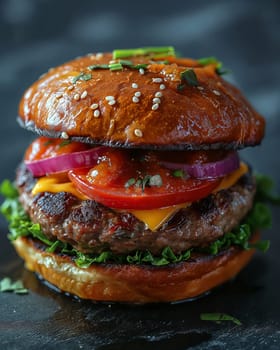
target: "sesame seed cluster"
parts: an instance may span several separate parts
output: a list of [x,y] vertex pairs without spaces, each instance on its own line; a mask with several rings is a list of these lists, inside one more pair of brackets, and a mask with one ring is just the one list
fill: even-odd
[[[192,149],[206,147],[211,143],[231,142],[239,146],[240,140],[247,139],[247,133],[253,139],[260,138],[262,121],[240,96],[239,92],[231,88],[231,84],[222,78],[221,63],[212,57],[205,59],[196,59],[176,57],[172,52],[169,56],[164,52],[159,58],[153,47],[147,50],[116,50],[110,53],[89,54],[73,60],[55,68],[52,68],[28,90],[21,101],[18,115],[23,126],[33,131],[65,138],[76,138],[97,144],[107,144],[126,147],[128,145],[159,148],[163,144],[175,149],[187,148]],[[244,116],[237,119],[236,115],[241,109]],[[117,57],[113,52],[118,51]]]
[[[92,100],[95,96],[90,96],[86,89],[81,92],[77,93],[76,90],[78,80],[82,81],[86,81],[91,79],[93,73],[82,72],[77,76],[70,80],[70,85],[65,88],[69,91],[73,91],[72,99],[75,101],[85,100],[88,97],[90,101],[89,108],[92,112],[94,118],[100,118],[102,115],[100,107],[100,101],[93,102]],[[154,77],[154,73],[150,80],[151,84],[155,85],[155,91],[151,98],[151,111],[157,111],[160,107],[162,101],[163,93],[166,87],[163,77]],[[141,103],[141,98],[144,96],[138,83],[132,82],[130,86],[132,90],[137,90],[132,92],[131,103],[136,104]],[[111,60],[106,64],[95,65],[87,67],[89,70],[104,69],[106,68],[112,71],[118,71],[120,67],[117,67],[118,61],[116,60]],[[112,106],[116,105],[118,101],[116,96],[112,95],[106,95],[104,98],[105,102],[108,106]],[[97,61],[104,57],[104,53],[98,53],[96,54],[88,54],[87,56],[91,59]],[[143,137],[143,132],[139,128],[135,128],[133,134],[137,137]],[[138,69],[138,73],[142,75],[146,74],[147,68],[141,65]],[[59,99],[63,97],[63,92],[56,93],[56,98]],[[61,137],[65,138],[69,137],[66,132],[62,132]],[[80,84],[79,87],[80,90]]]

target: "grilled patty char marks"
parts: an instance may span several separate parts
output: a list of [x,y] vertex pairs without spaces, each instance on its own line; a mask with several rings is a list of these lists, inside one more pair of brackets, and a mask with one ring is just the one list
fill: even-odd
[[156,232],[151,231],[139,220],[129,213],[116,212],[92,200],[81,200],[67,192],[54,193],[44,192],[33,197],[31,191],[35,181],[33,177],[23,164],[18,169],[16,182],[20,193],[20,200],[26,211],[30,216],[33,222],[40,224],[43,231],[50,240],[59,240],[70,243],[75,248],[85,253],[99,253],[105,250],[110,250],[116,253],[128,253],[137,250],[148,250],[155,254],[159,254],[165,246],[170,246],[175,253],[179,253],[191,247],[204,246],[224,235],[238,225],[242,219],[252,207],[255,190],[255,183],[251,174],[246,174],[231,188],[210,195],[206,198],[194,203],[189,207],[180,210]]

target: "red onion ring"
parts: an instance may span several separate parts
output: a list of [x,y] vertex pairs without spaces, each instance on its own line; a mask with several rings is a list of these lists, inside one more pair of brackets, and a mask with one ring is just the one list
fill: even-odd
[[96,147],[91,149],[83,151],[70,153],[34,161],[25,161],[25,164],[35,177],[43,176],[49,174],[65,171],[76,168],[88,167],[96,164],[99,156],[100,157],[108,147]]
[[224,159],[214,162],[205,163],[197,164],[190,164],[167,162],[163,161],[161,164],[170,169],[180,169],[184,171],[189,175],[196,178],[201,179],[210,179],[220,177],[227,175],[235,170],[239,168],[240,164],[238,153],[234,151],[228,154]]

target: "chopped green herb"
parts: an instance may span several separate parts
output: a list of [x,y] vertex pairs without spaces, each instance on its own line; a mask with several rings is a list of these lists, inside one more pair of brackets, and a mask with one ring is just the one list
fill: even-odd
[[138,64],[134,65],[132,61],[126,60],[118,60],[120,61],[108,64],[100,64],[88,66],[89,71],[90,70],[105,69],[109,69],[112,71],[122,70],[125,66],[126,67],[133,69],[139,69],[141,68],[146,69],[148,65],[149,64]]
[[54,241],[52,245],[47,248],[46,251],[52,253],[56,251],[60,246],[61,248],[61,244],[62,242],[58,240],[56,241]]
[[82,80],[86,81],[91,79],[92,77],[93,76],[89,73],[85,73],[83,72],[81,73],[72,79],[72,83],[75,84],[78,80]]
[[151,178],[151,175],[145,175],[145,177],[143,178],[141,183],[142,187],[142,191],[144,192],[146,186],[149,185],[149,182]]
[[155,175],[145,175],[145,177],[143,178],[137,179],[137,181],[136,182],[135,179],[129,179],[127,183],[126,182],[125,187],[128,182],[132,182],[132,180],[134,180],[135,182],[128,186],[127,184],[127,188],[128,187],[134,184],[136,188],[137,187],[141,187],[143,192],[145,191],[146,186],[152,187],[155,186],[159,187],[162,186],[162,179],[160,175],[158,174]]
[[209,321],[213,321],[217,323],[220,323],[224,321],[230,321],[237,325],[242,325],[242,323],[236,318],[230,315],[223,313],[201,313],[200,315],[200,319],[203,320]]
[[109,68],[111,71],[122,70],[123,68],[122,64],[120,63],[111,63],[110,65],[109,63]]
[[203,65],[201,66],[206,66],[212,64],[216,64],[217,66],[223,64],[213,56],[209,56],[211,57],[204,57],[197,60],[199,64]]
[[175,51],[173,47],[171,46],[165,46],[163,47],[148,47],[132,49],[117,49],[113,51],[113,59],[119,59],[138,56],[145,56],[150,55],[153,57],[175,56]]
[[134,66],[133,62],[129,60],[119,60],[118,63],[124,66],[128,66],[129,67]]
[[18,280],[14,282],[8,277],[4,277],[0,282],[0,292],[13,292],[17,294],[27,294],[28,292],[29,291],[25,288],[24,287],[22,281]]
[[150,177],[149,182],[149,186],[154,186],[158,187],[162,186],[163,183],[162,180],[161,176],[158,174],[156,175],[154,175]]
[[94,65],[91,65],[87,67],[89,70],[104,69],[109,69],[109,65],[107,64],[98,64]]
[[183,82],[187,82],[190,86],[197,86],[199,85],[197,77],[193,69],[187,69],[181,73],[181,79]]
[[131,178],[125,183],[124,187],[127,188],[128,188],[136,183],[136,182],[135,178]]
[[173,171],[172,174],[174,177],[183,178],[187,177],[186,176],[185,172],[183,172],[185,171],[181,169],[177,169]]
[[216,57],[212,56],[210,57],[206,57],[198,59],[198,63],[202,65],[202,66],[206,66],[210,64],[215,64],[216,66],[216,73],[219,75],[223,75],[229,73],[230,73],[230,71],[226,69],[223,69],[223,63],[215,58]]
[[186,85],[193,86],[195,87],[199,85],[197,77],[193,69],[186,69],[185,71],[181,72],[180,76],[181,80],[180,84],[177,85],[177,89],[178,91],[182,91],[185,89]]
[[70,144],[72,141],[70,140],[61,140],[63,141],[59,144],[59,148],[61,148],[65,146]]
[[147,69],[148,65],[149,64],[135,64],[137,65],[133,65],[131,68],[137,69],[141,69],[142,68],[143,69]]

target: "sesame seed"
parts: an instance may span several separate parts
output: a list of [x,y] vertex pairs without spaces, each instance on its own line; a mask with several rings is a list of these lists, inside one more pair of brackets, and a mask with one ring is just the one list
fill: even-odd
[[140,67],[139,72],[141,75],[144,75],[145,71],[142,67],[141,69]]
[[66,132],[62,132],[61,135],[62,138],[64,139],[68,139],[69,137],[69,136]]
[[141,92],[139,91],[138,91],[134,93],[134,96],[139,97],[141,96]]
[[115,97],[113,96],[109,96],[111,95],[105,97],[106,102],[107,101],[115,100]]
[[160,83],[164,80],[161,78],[153,78],[152,81],[156,83]]
[[163,84],[162,84],[159,86],[160,90],[163,90],[167,87]]
[[131,87],[132,85],[132,88],[138,88],[138,84],[134,83],[132,83]]
[[153,98],[153,104],[160,104],[161,102],[160,98]]
[[69,87],[67,88],[69,91],[74,89],[74,85],[69,85],[71,86],[67,86]]
[[99,170],[95,169],[90,172],[90,176],[95,177],[98,175],[98,171]]
[[98,108],[98,104],[96,103],[94,103],[89,107],[94,110]]
[[152,110],[157,110],[159,108],[159,104],[157,103],[156,103],[152,105]]
[[103,57],[103,53],[100,52],[96,54],[96,58],[99,59]]
[[88,94],[86,90],[84,91],[83,92],[80,97],[82,98],[80,99],[82,99],[86,98]]
[[143,135],[142,131],[139,129],[135,129],[134,132],[135,136],[140,137],[144,136]]
[[139,102],[139,98],[137,96],[133,96],[132,99],[132,100],[134,103],[138,103]]
[[115,100],[111,100],[109,101],[108,102],[109,105],[113,105],[117,102]]
[[74,98],[77,102],[80,98],[80,95],[79,94],[75,94],[74,97]]
[[221,95],[219,91],[215,90],[213,90],[213,93],[218,96],[220,96]]
[[159,91],[155,93],[155,97],[159,97],[158,98],[162,97],[162,92]]
[[96,111],[95,109],[93,114],[95,118],[98,118],[100,116],[100,112],[97,108]]
[[205,88],[201,86],[197,86],[197,89],[201,91],[205,90],[203,89]]

